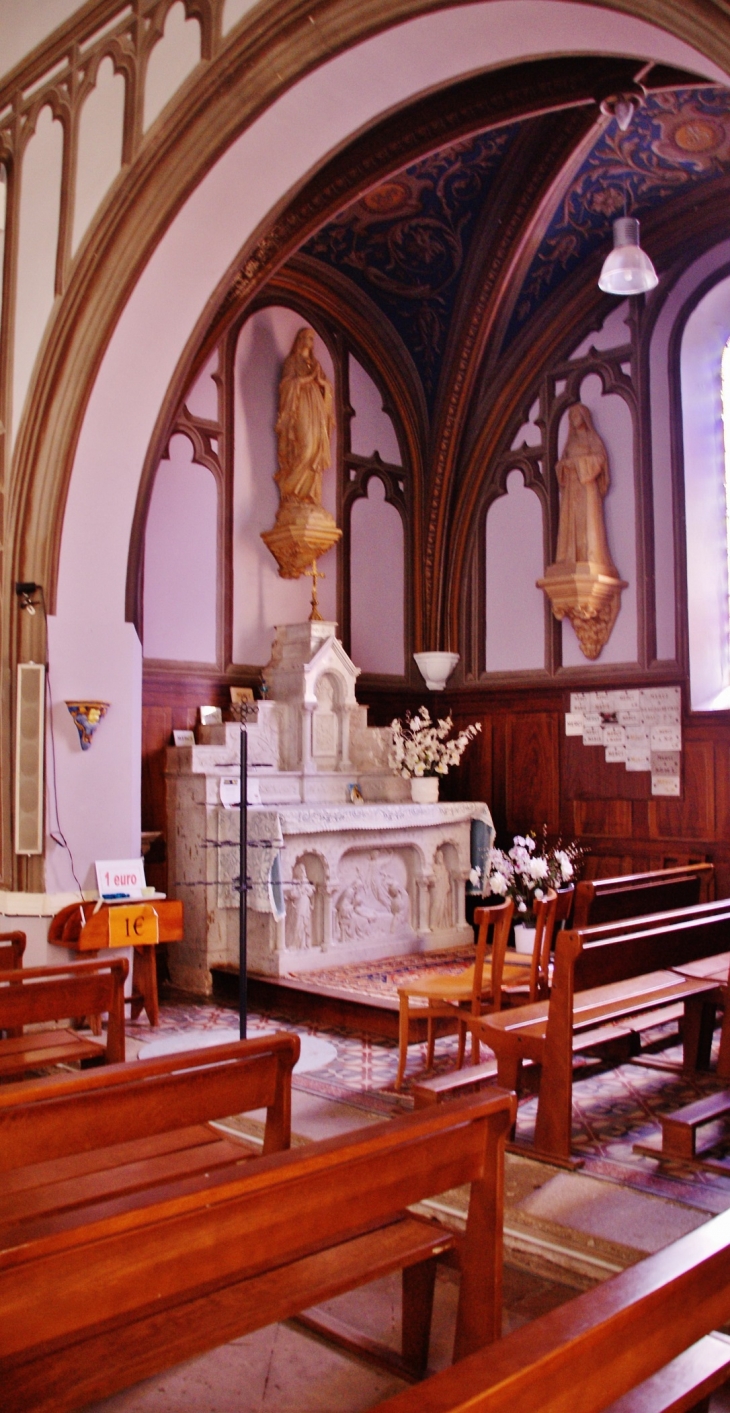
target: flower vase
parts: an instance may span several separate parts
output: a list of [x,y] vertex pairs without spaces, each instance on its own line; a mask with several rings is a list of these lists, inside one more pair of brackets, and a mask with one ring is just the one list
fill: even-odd
[[515,923],[514,927],[515,947],[518,952],[531,955],[534,949],[536,929],[534,921],[532,924],[520,923]]
[[414,803],[425,804],[437,803],[439,798],[439,776],[413,776],[411,780],[411,798]]

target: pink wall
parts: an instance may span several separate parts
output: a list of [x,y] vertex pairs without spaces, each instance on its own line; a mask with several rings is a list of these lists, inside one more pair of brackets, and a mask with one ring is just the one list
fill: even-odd
[[[96,887],[92,866],[94,859],[139,857],[141,851],[140,820],[141,772],[141,717],[142,658],[140,645],[133,625],[98,617],[91,584],[87,612],[75,621],[48,618],[49,661],[56,751],[56,780],[60,825],[73,853],[77,876],[83,888]],[[69,890],[75,887],[67,852],[47,837],[56,826],[50,731],[47,735],[46,886],[48,892]],[[101,700],[110,703],[109,711],[97,728],[90,750],[81,751],[77,729],[65,705],[65,700]]]
[[357,500],[351,509],[351,658],[363,672],[403,675],[405,670],[404,637],[404,545],[403,524],[399,511],[385,502],[385,486],[377,476],[368,482],[368,495]]
[[536,494],[525,486],[522,473],[516,469],[507,476],[507,495],[500,497],[490,505],[486,526],[486,672],[500,672],[545,668],[545,614],[543,593],[535,585],[544,572],[543,521],[541,504]]
[[218,571],[217,548],[218,524],[218,487],[210,469],[193,463],[193,448],[188,438],[179,434],[171,439],[169,459],[161,461],[155,478],[146,527],[144,581],[144,657],[214,664],[217,659],[217,614]]
[[369,456],[377,451],[382,461],[397,466],[401,465],[401,456],[391,417],[383,410],[381,395],[376,385],[359,363],[351,356],[349,362],[349,385],[350,403],[356,413],[350,424],[351,449],[356,455]]

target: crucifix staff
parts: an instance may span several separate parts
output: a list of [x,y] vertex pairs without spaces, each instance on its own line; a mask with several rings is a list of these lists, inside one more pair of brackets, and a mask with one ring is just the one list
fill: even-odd
[[308,621],[312,622],[323,621],[318,606],[318,599],[317,580],[326,578],[324,572],[318,571],[316,559],[313,560],[311,569],[303,571],[304,575],[312,578],[312,586],[311,609]]

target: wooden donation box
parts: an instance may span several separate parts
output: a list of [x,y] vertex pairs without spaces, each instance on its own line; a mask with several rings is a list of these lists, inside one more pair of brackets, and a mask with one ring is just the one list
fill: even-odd
[[61,910],[52,920],[48,936],[49,942],[84,955],[92,956],[103,950],[119,947],[133,947],[133,989],[131,999],[131,1018],[135,1019],[145,1009],[151,1025],[157,1026],[159,1017],[156,964],[154,947],[160,943],[176,942],[183,940],[183,904],[180,900],[155,900],[151,901],[108,903],[98,904],[92,901],[73,904]]

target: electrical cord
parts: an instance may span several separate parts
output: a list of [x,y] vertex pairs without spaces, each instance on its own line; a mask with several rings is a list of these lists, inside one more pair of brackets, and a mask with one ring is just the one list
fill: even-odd
[[39,585],[35,587],[39,593],[46,629],[46,649],[45,656],[46,686],[51,754],[51,781],[53,805],[56,829],[49,828],[48,833],[51,840],[68,853],[71,871],[77,889],[83,900],[83,891],[77,875],[72,851],[61,826],[59,813],[56,756],[55,738],[53,714],[53,699],[51,685],[50,665],[48,641],[48,618],[43,587]]

